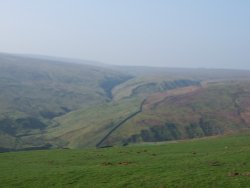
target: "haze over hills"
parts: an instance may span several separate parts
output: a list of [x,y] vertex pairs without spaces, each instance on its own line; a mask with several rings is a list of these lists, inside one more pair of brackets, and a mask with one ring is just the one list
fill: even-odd
[[42,148],[65,147],[76,148],[102,146],[121,144],[125,145],[133,143],[152,142],[192,138],[224,134],[241,131],[249,128],[250,121],[249,116],[250,104],[248,104],[250,96],[250,71],[242,70],[191,69],[138,67],[90,65],[89,61],[84,64],[66,59],[55,58],[51,57],[45,58],[30,55],[24,56],[0,53],[0,60],[0,147],[2,151]]
[[236,188],[249,187],[250,183],[250,47],[250,1],[245,0],[237,1],[219,0],[210,1],[130,0],[123,1],[111,0],[105,1],[95,0],[57,1],[8,0],[0,2],[0,167],[0,188],[22,187],[27,188],[68,188],[72,187],[109,188],[139,187],[148,188],[164,188],[168,187],[181,188],[212,188],[229,187]]
[[16,142],[20,135],[31,134],[28,132],[41,132],[48,126],[47,121],[51,121],[54,117],[59,116],[74,110],[91,106],[102,103],[110,100],[110,94],[108,89],[103,89],[104,86],[112,88],[116,84],[131,78],[132,77],[119,72],[115,72],[111,70],[88,65],[71,64],[62,62],[39,59],[21,57],[13,55],[1,55],[0,60],[0,65],[1,79],[0,83],[1,87],[1,114],[2,118],[1,127],[2,133],[5,135],[0,138],[16,138],[10,142],[7,143],[11,144]]

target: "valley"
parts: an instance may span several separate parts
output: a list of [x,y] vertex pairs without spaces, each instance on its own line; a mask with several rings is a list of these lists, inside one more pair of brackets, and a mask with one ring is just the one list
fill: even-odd
[[118,0],[50,1],[13,0],[0,2],[0,163],[0,188],[229,188],[250,188],[250,32],[250,1],[186,1]]
[[28,57],[8,54],[0,54],[0,86],[1,90],[0,99],[1,106],[0,111],[0,151],[11,151],[58,148],[78,148],[101,147],[164,141],[190,139],[238,132],[249,129],[250,72],[241,70],[199,69],[188,69],[133,67],[123,67],[107,65],[93,65],[81,63],[72,63],[49,58]]

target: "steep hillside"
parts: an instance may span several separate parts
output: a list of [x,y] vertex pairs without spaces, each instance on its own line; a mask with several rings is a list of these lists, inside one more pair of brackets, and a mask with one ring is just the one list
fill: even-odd
[[232,82],[230,83],[215,83],[200,87],[196,86],[182,88],[160,93],[155,93],[147,98],[141,113],[131,119],[122,126],[106,140],[106,144],[122,143],[123,144],[139,142],[149,142],[186,139],[216,135],[220,135],[238,131],[250,128],[249,109],[250,111],[250,82]]
[[20,56],[0,53],[0,151],[27,149],[64,148],[100,147],[109,145],[182,139],[186,139],[228,133],[248,128],[250,121],[249,87],[250,83],[250,71],[234,70],[184,69],[141,67],[94,66],[73,61],[68,63],[69,59],[32,56]]
[[188,80],[182,80],[162,81],[164,82],[156,81],[158,82],[152,80],[149,84],[145,82],[137,86],[133,91],[130,96],[117,100],[114,94],[114,100],[107,105],[95,106],[92,108],[88,108],[84,110],[76,111],[60,117],[53,119],[58,125],[57,127],[52,129],[48,129],[48,138],[52,138],[56,136],[57,139],[60,139],[59,143],[64,143],[64,146],[69,147],[73,147],[96,146],[102,146],[101,140],[108,135],[106,134],[111,135],[110,131],[119,128],[120,124],[134,116],[140,111],[142,101],[144,101],[144,98],[158,91],[169,91],[175,88],[181,88],[189,86],[199,87],[200,83],[198,81]]
[[[248,81],[250,80],[250,70],[235,70],[213,69],[191,69],[171,68],[167,68],[163,67],[159,68],[151,67],[115,67],[115,69],[121,71],[128,72],[132,75],[134,75],[134,78],[116,86],[112,91],[115,100],[119,100],[123,98],[131,97],[135,91],[142,88],[146,88],[148,92],[155,92],[164,91],[167,89],[174,89],[175,85],[182,81],[184,86],[189,84],[184,82],[190,82],[190,81],[198,83],[231,81],[235,80]],[[178,82],[176,84],[172,81]]]
[[48,127],[52,124],[51,121],[55,118],[76,110],[106,103],[111,100],[112,96],[111,91],[114,86],[127,80],[133,78],[130,75],[104,68],[89,65],[69,64],[69,63],[30,58],[6,54],[0,54],[0,130],[0,147],[8,147],[13,148],[23,147],[24,143],[20,137],[36,134],[44,133]]

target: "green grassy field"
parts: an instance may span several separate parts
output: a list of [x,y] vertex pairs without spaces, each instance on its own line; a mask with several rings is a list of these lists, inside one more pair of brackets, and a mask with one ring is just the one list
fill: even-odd
[[159,188],[168,187],[230,187],[234,188],[239,187],[249,187],[250,183],[250,134],[208,138],[198,140],[182,141],[175,143],[139,145],[124,147],[118,147],[98,149],[70,150],[53,150],[5,153],[0,153],[0,167],[1,171],[0,176],[1,187],[101,187],[155,187]]

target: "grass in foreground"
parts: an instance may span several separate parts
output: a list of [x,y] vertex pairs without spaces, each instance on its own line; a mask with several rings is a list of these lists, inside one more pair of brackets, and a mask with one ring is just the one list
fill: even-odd
[[249,187],[250,183],[250,135],[240,135],[234,136],[212,138],[160,145],[146,145],[126,147],[118,147],[102,149],[70,150],[60,150],[38,151],[23,152],[3,153],[0,154],[0,179],[1,187],[96,187],[155,187],[159,188],[168,187],[237,187]]

